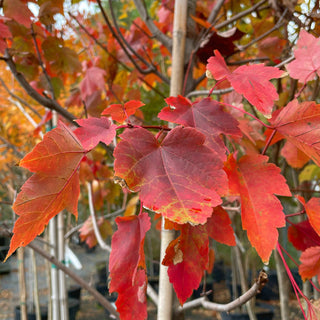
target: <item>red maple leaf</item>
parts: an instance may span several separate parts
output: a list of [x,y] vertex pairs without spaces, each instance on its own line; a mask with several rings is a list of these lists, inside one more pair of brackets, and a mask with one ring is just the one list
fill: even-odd
[[275,37],[270,37],[266,38],[260,42],[259,43],[259,48],[258,46],[259,52],[260,50],[259,56],[264,57],[266,56],[270,58],[273,62],[278,63],[282,62],[279,59],[279,54],[282,52],[285,47],[287,43],[288,42],[284,39],[279,38],[278,36],[273,36]]
[[1,38],[11,38],[12,36],[11,32],[8,26],[6,25],[0,20],[0,32]]
[[264,66],[264,64],[246,65],[236,68],[232,73],[228,68],[224,60],[219,51],[215,50],[215,56],[209,58],[208,61],[207,68],[216,80],[220,80],[226,78],[237,92],[241,94],[262,113],[268,115],[271,113],[274,101],[278,99],[278,95],[276,89],[269,80],[274,78],[278,78],[282,76],[283,72],[277,68]]
[[315,232],[320,236],[320,218],[319,214],[320,210],[320,198],[313,197],[306,203],[303,197],[299,196],[296,196],[300,202],[304,205],[305,209],[311,225]]
[[308,101],[299,104],[298,100],[293,100],[285,107],[281,111],[272,121],[275,128],[279,132],[288,140],[307,155],[319,166],[320,162],[320,105],[318,105],[314,102]]
[[217,101],[213,101],[209,98],[202,99],[201,101],[193,103],[189,100],[179,95],[178,97],[171,97],[166,99],[166,101],[169,105],[174,106],[174,108],[166,107],[162,109],[158,116],[160,119],[183,125],[184,126],[188,126],[196,128],[206,136],[206,140],[205,145],[214,150],[221,159],[222,161],[226,160],[226,148],[220,136],[222,133],[227,134],[240,136],[241,133],[238,127],[238,122],[231,115],[224,111]]
[[138,109],[142,106],[144,105],[141,101],[133,100],[126,102],[124,105],[120,104],[113,104],[106,108],[100,115],[111,116],[113,120],[122,123],[131,115],[133,115],[136,111]]
[[7,38],[11,38],[12,36],[12,35],[9,28],[0,20],[0,51],[3,55],[5,52],[6,47],[7,49],[7,44],[5,40],[3,39]]
[[[320,274],[320,246],[315,246],[307,249],[303,252],[302,253],[300,257],[301,264],[299,267],[299,273],[301,276],[303,280],[310,279],[315,276]],[[318,277],[318,281],[320,285],[320,277]]]
[[208,234],[210,237],[219,242],[231,246],[235,246],[236,244],[235,240],[234,231],[231,225],[231,220],[227,212],[220,206],[219,206],[215,208],[214,207],[212,216],[208,220],[206,225]]
[[209,244],[208,235],[206,230],[206,226],[202,225],[196,226],[194,227],[189,224],[184,224],[181,228],[181,233],[179,237],[171,242],[166,250],[166,254],[162,262],[164,265],[168,266],[168,274],[170,282],[172,283],[180,303],[183,304],[191,295],[194,289],[198,288],[202,278],[204,270],[208,269],[209,255]]
[[225,169],[228,174],[230,193],[236,195],[240,195],[241,203],[241,216],[243,229],[247,231],[248,239],[259,255],[264,262],[268,262],[272,251],[275,247],[278,239],[278,233],[277,228],[285,227],[285,217],[282,209],[282,205],[275,195],[291,196],[291,193],[285,181],[285,179],[280,173],[280,169],[273,164],[267,163],[268,157],[257,154],[243,156],[237,163],[232,154],[225,165]]
[[[205,39],[196,53],[197,56],[202,63],[206,64],[208,59],[211,57],[214,50],[218,50],[223,56],[228,56],[234,53],[236,47],[233,42],[239,40],[246,33],[244,33],[235,27],[223,32],[213,32]],[[210,28],[210,22],[208,28]]]
[[95,118],[91,117],[93,118],[76,120],[76,121],[81,127],[77,128],[74,132],[80,141],[82,145],[85,150],[89,151],[95,147],[100,141],[107,145],[111,143],[116,134],[116,125],[112,124],[110,120],[106,118]]
[[227,183],[226,176],[222,169],[223,164],[210,149],[204,146],[205,136],[193,128],[176,127],[168,133],[162,142],[158,141],[153,134],[142,128],[128,129],[120,136],[123,140],[117,146],[114,152],[115,160],[115,175],[124,179],[130,189],[136,192],[140,191],[140,198],[144,205],[152,210],[159,212],[172,221],[182,224],[188,222],[195,224],[204,223],[212,213],[212,208],[222,203],[220,196],[226,191]]
[[320,76],[320,39],[313,36],[303,29],[300,32],[296,47],[293,52],[294,52],[295,60],[288,64],[286,67],[291,77],[299,80],[299,82],[304,83],[315,79],[316,75]]
[[287,140],[281,150],[281,154],[286,160],[289,165],[294,168],[302,168],[310,159],[310,157],[308,156],[302,151],[289,141]]
[[80,90],[82,99],[84,100],[91,95],[96,91],[103,90],[105,89],[105,81],[104,77],[106,76],[106,71],[98,67],[93,66],[93,67],[88,68],[86,71],[85,77],[83,79],[80,84]]
[[12,238],[7,258],[20,246],[25,246],[29,243],[37,236],[41,234],[51,218],[64,209],[66,209],[72,213],[77,217],[78,212],[77,209],[79,193],[80,193],[78,168],[82,159],[85,155],[85,151],[75,135],[61,122],[58,127],[47,133],[42,141],[28,154],[21,160],[19,165],[28,169],[35,174],[28,179],[22,187],[12,208],[19,217],[14,226]]
[[113,235],[111,244],[112,248],[109,264],[110,276],[111,279],[109,289],[110,293],[114,292],[118,292],[118,298],[116,302],[117,310],[120,314],[121,319],[127,320],[136,319],[147,319],[147,313],[146,295],[147,281],[144,248],[144,241],[146,232],[150,229],[151,223],[147,213],[143,211],[139,216],[119,217],[115,220],[118,226],[118,230]]
[[319,236],[312,227],[309,221],[310,220],[305,220],[295,224],[291,224],[288,229],[288,239],[293,245],[297,250],[303,251],[310,247],[320,245],[320,238]]
[[29,9],[27,5],[27,3],[24,3],[20,0],[5,0],[3,4],[3,12],[6,17],[14,19],[14,20],[20,24],[24,25],[25,27],[30,28],[31,22],[31,17],[33,17],[32,13]]

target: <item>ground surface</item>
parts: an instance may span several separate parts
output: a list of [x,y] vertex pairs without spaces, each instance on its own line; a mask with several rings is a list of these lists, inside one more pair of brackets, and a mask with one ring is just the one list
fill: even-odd
[[[18,269],[17,258],[14,256],[9,259],[7,263],[10,263],[10,272],[6,274],[0,274],[0,320],[14,320],[14,309],[19,303]],[[106,261],[106,253],[98,249],[88,254],[85,249],[78,246],[71,246],[83,265],[83,269],[79,270],[75,270],[77,274],[94,285],[97,281],[96,264]],[[81,296],[81,300],[80,311],[77,313],[76,320],[101,320],[110,318],[106,314],[104,309],[96,303],[91,295],[86,291],[82,289]],[[37,263],[38,267],[37,271],[39,284],[38,283],[41,304],[45,305],[48,298],[47,280],[45,263],[42,258],[37,257]],[[205,310],[201,308],[196,308],[185,312],[185,320],[208,320],[221,319],[220,314],[213,311]],[[230,294],[223,281],[214,285],[214,302],[224,303],[230,301]],[[34,282],[32,277],[30,261],[28,250],[26,253],[27,257],[25,265],[27,270],[27,290],[30,297],[32,294],[33,286]],[[290,319],[285,320],[299,320],[304,318],[294,297],[290,302],[290,308],[291,312]],[[156,310],[154,305],[151,301],[148,305],[148,319],[156,319]],[[267,303],[275,307],[275,314],[272,320],[280,320],[279,306],[277,301],[268,301]]]

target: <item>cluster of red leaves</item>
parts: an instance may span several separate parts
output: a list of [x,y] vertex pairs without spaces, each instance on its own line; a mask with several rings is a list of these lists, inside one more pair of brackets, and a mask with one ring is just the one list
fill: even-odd
[[[246,231],[250,242],[264,262],[268,261],[278,239],[278,229],[286,225],[282,206],[276,195],[291,197],[291,192],[278,167],[270,162],[267,156],[249,152],[240,158],[236,153],[227,155],[228,150],[221,136],[233,141],[248,134],[230,112],[225,110],[219,102],[206,98],[194,103],[181,96],[165,99],[169,106],[159,112],[159,118],[179,125],[167,133],[161,131],[156,135],[144,128],[129,124],[118,127],[126,127],[114,151],[114,174],[124,180],[129,190],[139,193],[140,199],[144,206],[164,216],[180,234],[168,247],[162,263],[168,266],[168,274],[182,305],[199,285],[204,270],[210,269],[209,237],[230,246],[236,243],[229,216],[220,206],[224,197],[240,198],[242,226]],[[42,232],[49,220],[65,207],[77,216],[77,201],[79,193],[78,169],[82,158],[100,142],[110,144],[116,136],[116,126],[106,117],[77,120],[80,126],[73,133],[63,124],[45,135],[44,140],[19,163],[35,173],[24,185],[14,205],[15,212],[20,216],[16,223],[8,257],[17,247],[26,245]],[[146,319],[146,292],[147,278],[143,245],[145,236],[150,227],[150,219],[145,211],[137,216],[117,218],[118,231],[113,235],[110,262],[110,292],[118,292],[117,308],[122,319]],[[271,115],[274,102],[278,97],[276,90],[269,80],[283,76],[283,70],[258,64],[239,67],[231,72],[219,52],[215,50],[215,56],[209,59],[207,68],[216,80],[227,79],[236,91],[241,94],[263,114]],[[288,141],[319,166],[319,127],[320,123],[319,106],[313,102],[299,102],[294,100],[281,110],[273,113],[270,128]],[[295,51],[296,60],[287,66],[290,74],[302,81],[310,81],[319,69],[315,63],[308,70],[308,75],[297,72],[297,62],[311,48],[318,48],[318,42],[311,41],[310,36],[302,32]],[[301,258],[302,264],[300,271],[304,279],[320,272],[320,247],[317,239],[315,248],[310,240],[297,246],[305,250]],[[315,235],[320,235],[317,213],[320,208],[319,199],[313,198],[308,203],[303,202],[310,224],[296,225],[289,231],[294,243],[298,234],[307,228],[312,229]],[[140,101],[134,100],[123,104],[111,105],[103,111],[102,116],[111,116],[112,120],[123,123],[143,105]],[[92,66],[87,71],[83,84],[82,96],[91,95],[94,90],[103,90],[103,72]],[[91,75],[98,75],[98,82],[92,85]]]

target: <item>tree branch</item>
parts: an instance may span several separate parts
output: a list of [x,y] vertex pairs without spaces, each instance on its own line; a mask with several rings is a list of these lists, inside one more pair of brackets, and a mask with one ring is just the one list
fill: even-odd
[[212,24],[214,23],[217,16],[219,12],[225,1],[226,0],[218,0],[210,14],[207,20],[208,22]]
[[47,97],[43,96],[33,89],[23,75],[19,72],[17,70],[16,66],[9,53],[7,49],[4,56],[7,64],[10,70],[14,76],[15,78],[26,92],[31,97],[38,102],[38,103],[51,110],[55,110],[56,112],[75,125],[78,125],[73,121],[76,117],[70,113],[61,106],[58,102]]
[[261,0],[261,1],[254,5],[250,8],[241,12],[238,14],[237,14],[231,18],[219,24],[214,26],[217,30],[221,29],[226,26],[249,14],[254,11],[259,7],[266,2],[268,1],[266,0]]
[[28,244],[28,248],[29,247],[46,259],[55,265],[58,269],[62,270],[62,271],[90,293],[92,294],[97,301],[113,315],[117,318],[115,319],[120,319],[118,313],[111,303],[102,295],[96,290],[89,285],[86,281],[81,278],[62,263],[41,248],[35,245],[32,242]]
[[266,273],[262,270],[259,275],[258,278],[251,288],[242,295],[233,301],[227,304],[221,304],[209,302],[206,297],[202,297],[186,303],[178,308],[178,311],[182,311],[188,309],[193,308],[197,306],[202,306],[206,309],[212,310],[220,312],[229,312],[234,309],[244,304],[252,298],[258,293],[259,293],[268,281],[268,277]]
[[[74,227],[65,234],[64,238],[67,239],[80,229],[84,224],[85,223],[82,223]],[[105,215],[104,216],[105,219],[110,218],[116,216],[120,214],[124,211],[124,209],[120,209],[116,211]]]
[[162,33],[154,23],[147,11],[146,8],[141,0],[134,0],[135,5],[138,11],[140,16],[142,19],[146,24],[150,31],[156,39],[160,42],[168,49],[171,54],[172,50],[172,39]]
[[233,91],[234,90],[231,86],[231,88],[222,89],[218,90],[213,90],[211,93],[210,90],[199,90],[193,91],[188,93],[186,97],[189,98],[195,96],[202,96],[200,95],[208,96],[210,92],[212,95],[216,95],[225,94]]

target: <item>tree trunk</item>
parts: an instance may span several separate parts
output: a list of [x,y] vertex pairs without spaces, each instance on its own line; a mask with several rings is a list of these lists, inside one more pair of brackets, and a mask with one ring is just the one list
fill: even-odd
[[[59,311],[59,298],[58,300],[59,294],[58,273],[58,271],[55,265],[51,265],[51,285],[52,293],[51,291],[52,311],[52,320],[60,320]],[[51,246],[50,252],[51,256],[56,257],[57,257],[57,252],[56,248],[57,240],[57,218],[55,217],[50,220],[49,225],[50,244]]]
[[32,249],[30,249],[30,253],[32,264],[33,281],[34,285],[33,290],[34,301],[35,309],[36,320],[41,320],[40,302],[39,299],[38,280],[37,265],[35,253]]
[[[184,74],[184,60],[185,50],[187,15],[187,0],[175,0],[175,7],[174,16],[173,37],[172,62],[172,74],[170,86],[170,96],[176,96],[182,93]],[[172,299],[172,295],[173,291],[167,273],[167,269],[164,265],[160,264],[159,287],[159,299],[157,320],[167,320],[171,319],[173,306]],[[162,219],[161,242],[160,262],[163,260],[167,246],[174,238],[175,233],[174,230],[167,230],[164,226],[164,218]]]
[[[67,291],[66,284],[66,277],[64,272],[60,270],[58,271],[59,287],[59,294],[60,316],[60,320],[69,320],[68,311]],[[64,228],[64,214],[65,213],[61,212],[58,215],[57,227],[58,235],[57,240],[58,238],[58,258],[60,262],[64,263],[65,258],[65,251]]]
[[17,250],[18,260],[19,279],[20,303],[21,320],[27,320],[26,295],[26,285],[25,276],[24,257],[24,250],[26,250],[22,247]]
[[284,319],[289,319],[290,312],[289,311],[289,281],[288,276],[281,260],[277,251],[275,249],[274,253],[277,275],[279,291],[280,303],[281,319],[286,320]]

